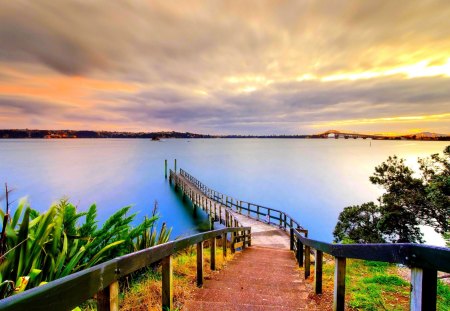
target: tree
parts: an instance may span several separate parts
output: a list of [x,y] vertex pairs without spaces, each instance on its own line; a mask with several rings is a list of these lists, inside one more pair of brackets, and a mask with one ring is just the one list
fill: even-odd
[[378,204],[371,202],[356,206],[347,207],[340,215],[333,234],[337,243],[347,239],[362,243],[385,242],[394,242],[398,243],[407,242],[423,243],[422,235],[419,225],[430,225],[438,232],[442,234],[450,230],[449,220],[450,216],[450,146],[445,148],[443,157],[438,154],[434,154],[428,159],[419,159],[421,178],[414,177],[414,172],[406,166],[404,160],[393,156],[375,168],[375,173],[370,178],[371,182],[384,188],[385,192],[378,200]]
[[379,222],[381,214],[378,207],[372,202],[365,203],[360,206],[358,205],[346,207],[340,215],[333,234],[336,238],[337,241],[343,241],[350,240],[351,242],[362,243],[381,243],[385,241],[380,230],[376,225]]

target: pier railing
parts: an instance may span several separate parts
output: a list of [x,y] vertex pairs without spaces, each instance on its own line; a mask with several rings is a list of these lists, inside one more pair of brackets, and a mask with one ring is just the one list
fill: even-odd
[[163,310],[173,310],[173,279],[172,256],[178,252],[193,245],[197,245],[197,286],[203,286],[203,241],[210,241],[211,260],[210,261],[211,269],[215,271],[216,239],[221,238],[224,256],[226,256],[227,242],[227,234],[245,231],[250,233],[251,227],[228,227],[194,235],[159,245],[110,260],[106,262],[67,276],[7,298],[0,300],[0,310],[34,310],[38,311],[59,310],[71,310],[96,295],[98,310],[119,310],[119,279],[154,263],[162,261],[162,302]]
[[450,248],[427,246],[409,243],[387,244],[332,244],[309,239],[303,235],[302,231],[293,228],[290,235],[291,239],[291,248],[295,253],[299,266],[304,266],[304,275],[307,279],[310,275],[310,257],[314,253],[314,286],[316,295],[322,293],[322,275],[323,253],[329,254],[335,258],[334,290],[334,310],[344,310],[345,302],[346,259],[348,258],[395,263],[407,266],[411,269],[411,287],[410,310],[436,311],[437,283],[437,271],[450,272]]
[[405,265],[411,269],[411,287],[410,310],[417,311],[435,311],[437,299],[437,271],[450,273],[450,248],[437,247],[408,243],[386,244],[332,244],[315,240],[308,238],[308,231],[301,227],[298,222],[282,211],[243,201],[238,200],[209,188],[184,170],[180,169],[180,174],[197,188],[207,197],[228,207],[237,212],[258,220],[264,221],[285,230],[289,228],[290,238],[290,248],[294,253],[299,266],[304,268],[304,278],[310,278],[311,256],[314,256],[314,288],[316,294],[322,294],[322,270],[324,253],[333,256],[335,260],[333,310],[345,310],[345,292],[346,258],[386,262]]
[[[230,207],[219,204],[213,199],[203,195],[203,192],[199,192],[182,178],[179,177],[174,171],[170,170],[169,173],[169,182],[174,184],[175,190],[178,190],[182,193],[183,201],[190,200],[194,208],[200,208],[206,212],[210,221],[211,230],[214,228],[214,223],[218,222],[226,227],[245,227],[241,223],[235,216],[234,212]],[[251,231],[242,229],[241,231],[235,231],[231,236],[231,250],[233,254],[236,249],[243,249],[246,247],[251,245]]]
[[237,213],[242,214],[254,219],[265,222],[278,227],[288,232],[292,228],[304,230],[298,222],[288,214],[280,210],[267,207],[257,204],[237,199],[219,192],[208,187],[197,179],[182,169],[180,169],[180,175],[185,178],[194,185],[206,196],[211,199],[228,207]]

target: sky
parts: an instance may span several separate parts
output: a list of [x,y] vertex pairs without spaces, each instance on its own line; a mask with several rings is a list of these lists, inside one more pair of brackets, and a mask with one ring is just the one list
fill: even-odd
[[112,1],[108,0],[46,1],[0,0],[0,128],[8,128],[140,131],[185,131],[214,134],[313,134],[331,129],[372,133],[404,133],[428,131],[450,135],[450,1],[424,1],[369,1],[333,0],[319,1],[250,1]]

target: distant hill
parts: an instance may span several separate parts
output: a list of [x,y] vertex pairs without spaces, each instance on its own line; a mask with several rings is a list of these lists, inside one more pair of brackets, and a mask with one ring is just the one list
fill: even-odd
[[441,134],[429,132],[420,132],[420,133],[405,135],[406,136],[416,136],[416,138],[433,138],[442,137],[446,137],[450,136],[450,135],[445,134]]

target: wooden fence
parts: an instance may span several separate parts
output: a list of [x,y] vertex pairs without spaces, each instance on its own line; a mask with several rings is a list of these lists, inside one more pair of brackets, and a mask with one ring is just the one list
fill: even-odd
[[237,213],[242,214],[257,220],[262,221],[275,226],[288,232],[290,228],[298,228],[303,229],[299,223],[288,214],[282,211],[245,201],[237,199],[214,190],[208,187],[191,175],[182,169],[180,169],[180,175],[181,175],[194,185],[207,197],[215,201],[224,205]]
[[192,183],[206,196],[222,204],[239,213],[254,219],[265,222],[284,230],[289,230],[290,236],[290,248],[294,252],[299,265],[305,267],[304,272],[305,279],[310,276],[311,256],[314,256],[314,282],[316,295],[322,293],[322,276],[323,252],[335,257],[334,294],[333,310],[344,310],[345,298],[346,258],[350,258],[402,264],[411,269],[411,287],[410,310],[417,311],[436,311],[437,283],[437,271],[450,272],[450,248],[436,247],[409,243],[387,244],[332,244],[314,240],[308,238],[308,231],[302,227],[290,216],[282,211],[235,199],[209,188],[184,170],[180,169],[180,174]]
[[247,233],[251,231],[251,227],[228,227],[194,235],[181,239],[169,242],[113,259],[85,270],[81,271],[10,297],[0,300],[0,310],[34,310],[38,311],[59,310],[70,310],[78,306],[95,295],[97,295],[98,310],[119,310],[119,286],[118,282],[121,278],[150,265],[154,263],[162,261],[162,304],[164,310],[173,309],[173,289],[172,256],[178,252],[193,245],[197,245],[197,286],[203,286],[203,241],[210,241],[211,261],[211,269],[215,271],[216,239],[221,238],[223,246],[223,253],[226,257],[227,241],[227,234],[236,233],[244,237],[243,244],[250,244],[250,235],[247,239]]

